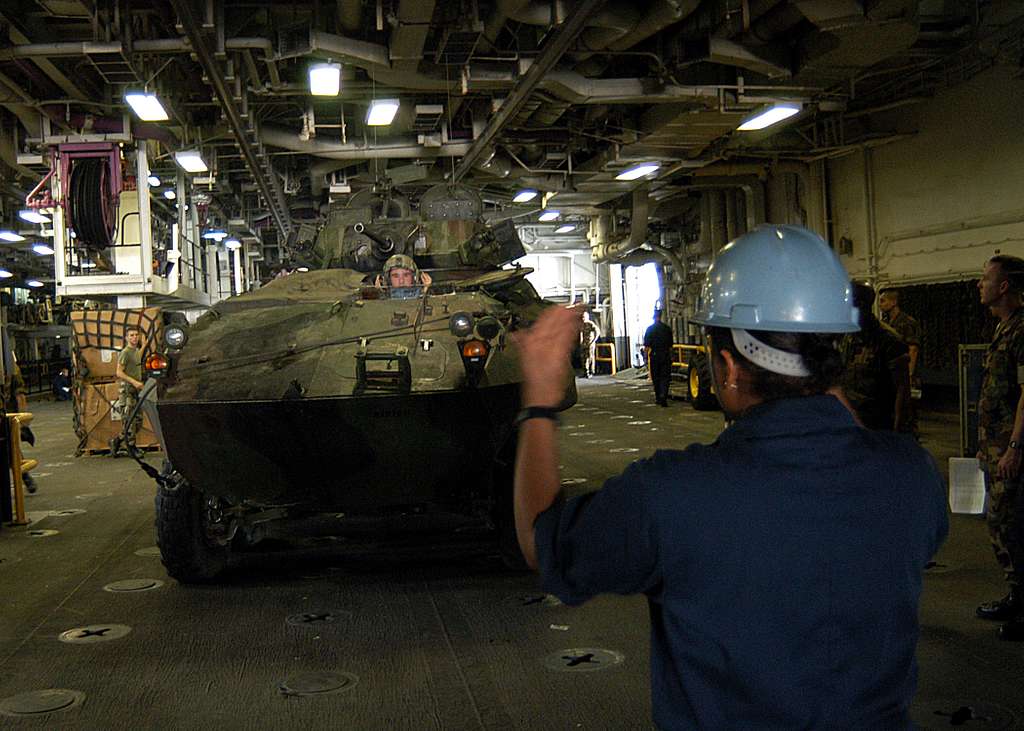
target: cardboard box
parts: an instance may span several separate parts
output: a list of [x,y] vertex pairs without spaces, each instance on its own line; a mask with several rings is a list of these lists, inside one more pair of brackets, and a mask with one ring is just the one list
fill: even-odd
[[129,310],[88,310],[72,311],[70,317],[74,338],[72,353],[76,379],[88,382],[98,382],[113,381],[116,377],[117,357],[126,344],[127,329],[136,328],[140,333],[140,346],[144,357],[162,347],[163,332],[161,310],[156,307]]
[[[122,416],[114,407],[119,397],[119,384],[111,382],[105,383],[85,383],[75,397],[76,427],[79,438],[79,450],[87,452],[106,451],[112,438],[121,434],[123,423]],[[141,448],[159,447],[159,444],[148,417],[143,413],[142,425],[136,434],[136,445]]]

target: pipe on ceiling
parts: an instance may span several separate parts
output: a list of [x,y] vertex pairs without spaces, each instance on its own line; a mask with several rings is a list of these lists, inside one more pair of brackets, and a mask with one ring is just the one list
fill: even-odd
[[469,142],[447,143],[437,146],[428,146],[420,144],[416,137],[390,138],[372,146],[354,142],[344,143],[320,136],[314,139],[301,140],[295,132],[263,124],[259,131],[261,141],[265,144],[335,160],[364,160],[390,158],[421,158],[456,157],[464,155],[471,145]]
[[630,231],[628,236],[616,241],[604,243],[598,241],[593,244],[591,250],[592,258],[595,263],[604,263],[619,258],[639,249],[646,242],[649,219],[649,186],[645,183],[634,190],[632,196],[632,207]]

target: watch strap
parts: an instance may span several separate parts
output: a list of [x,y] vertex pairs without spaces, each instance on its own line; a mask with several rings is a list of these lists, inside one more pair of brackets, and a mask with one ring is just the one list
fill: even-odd
[[528,420],[540,418],[553,421],[557,424],[560,423],[559,411],[556,407],[535,406],[531,406],[525,408],[518,412],[515,421],[517,426]]

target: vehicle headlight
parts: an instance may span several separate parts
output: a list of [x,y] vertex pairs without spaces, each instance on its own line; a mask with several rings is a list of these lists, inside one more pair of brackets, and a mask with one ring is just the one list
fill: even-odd
[[488,316],[480,319],[476,325],[476,330],[479,336],[487,340],[492,340],[498,335],[501,329],[500,324],[496,318]]
[[451,332],[458,337],[464,337],[473,332],[474,326],[473,318],[469,313],[463,312],[458,312],[451,316],[449,323],[449,327]]
[[177,349],[182,347],[187,342],[188,336],[185,329],[177,325],[173,325],[166,328],[164,332],[164,338],[165,342],[169,347]]

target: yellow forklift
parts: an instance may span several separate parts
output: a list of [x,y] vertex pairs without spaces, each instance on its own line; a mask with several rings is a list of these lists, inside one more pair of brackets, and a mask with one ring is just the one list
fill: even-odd
[[676,343],[673,347],[672,376],[673,382],[683,381],[685,385],[685,394],[695,410],[701,411],[716,410],[719,406],[713,387],[713,381],[706,346]]

